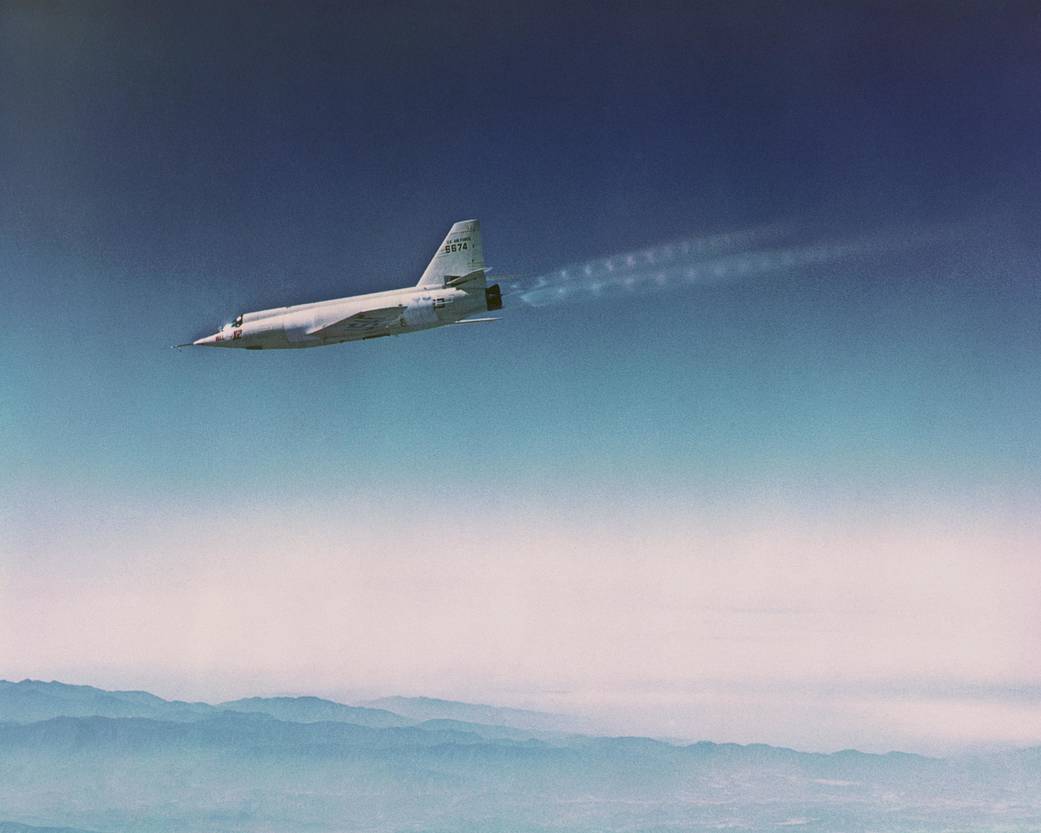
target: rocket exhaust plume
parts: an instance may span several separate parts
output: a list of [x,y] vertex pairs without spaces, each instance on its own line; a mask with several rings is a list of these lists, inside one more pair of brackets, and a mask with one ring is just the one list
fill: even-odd
[[509,298],[533,307],[583,301],[642,291],[739,281],[821,264],[834,263],[858,257],[893,253],[929,243],[937,238],[936,232],[913,235],[876,234],[853,239],[819,239],[814,242],[797,242],[798,230],[790,224],[776,224],[705,237],[695,237],[597,258],[512,281]]

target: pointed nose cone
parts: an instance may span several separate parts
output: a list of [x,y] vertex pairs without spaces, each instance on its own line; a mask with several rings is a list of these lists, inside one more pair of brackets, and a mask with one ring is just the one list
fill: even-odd
[[193,342],[193,346],[215,346],[217,343],[217,334],[215,334],[198,339]]

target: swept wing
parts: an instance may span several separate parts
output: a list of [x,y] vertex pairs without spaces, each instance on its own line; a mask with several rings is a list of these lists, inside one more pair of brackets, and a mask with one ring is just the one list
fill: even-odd
[[389,325],[400,316],[403,308],[399,305],[394,306],[367,310],[353,314],[330,324],[315,328],[307,331],[307,335],[328,338],[344,336],[350,333],[366,332]]

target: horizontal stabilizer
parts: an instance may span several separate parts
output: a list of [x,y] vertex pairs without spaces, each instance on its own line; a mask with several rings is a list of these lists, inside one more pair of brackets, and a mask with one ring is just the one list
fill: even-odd
[[485,317],[487,318],[465,319],[452,322],[447,322],[454,325],[465,324],[486,323],[501,320],[497,317]]
[[461,276],[447,276],[445,279],[445,287],[456,287],[469,282],[479,280],[484,280],[484,271],[480,269]]

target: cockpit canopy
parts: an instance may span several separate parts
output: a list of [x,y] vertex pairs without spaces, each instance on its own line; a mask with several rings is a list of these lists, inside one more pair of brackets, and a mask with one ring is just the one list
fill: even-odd
[[238,314],[234,319],[231,326],[235,328],[241,327],[243,323],[243,314]]

